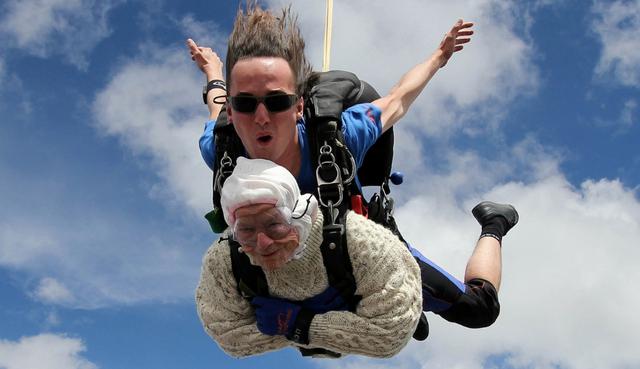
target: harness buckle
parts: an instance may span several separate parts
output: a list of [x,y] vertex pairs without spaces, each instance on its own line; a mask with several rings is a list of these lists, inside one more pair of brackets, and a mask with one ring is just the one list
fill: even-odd
[[325,141],[324,145],[320,148],[320,154],[318,158],[318,166],[316,169],[316,178],[318,185],[318,202],[324,207],[329,207],[331,203],[333,206],[339,206],[343,200],[343,186],[341,172],[339,167],[336,162],[334,154],[332,152],[332,147]]
[[328,223],[324,225],[323,230],[326,234],[327,231],[330,234],[338,236],[342,236],[344,232],[345,228],[344,224],[337,222],[339,214],[339,209],[335,208],[333,202],[329,200],[328,205],[326,206],[328,218]]
[[222,187],[225,181],[232,173],[235,167],[231,158],[225,150],[222,158],[220,160],[220,168],[217,170],[215,178],[214,191],[221,192]]

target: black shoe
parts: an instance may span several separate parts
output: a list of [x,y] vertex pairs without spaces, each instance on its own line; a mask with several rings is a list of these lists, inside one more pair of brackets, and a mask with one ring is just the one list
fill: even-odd
[[424,313],[424,311],[421,315],[419,322],[413,334],[413,338],[419,341],[423,341],[424,340],[428,337],[429,333],[429,327],[427,319]]
[[519,217],[518,213],[512,205],[506,204],[500,204],[488,201],[483,201],[477,205],[472,209],[472,213],[481,226],[483,226],[491,219],[497,216],[503,216],[507,221],[507,228],[504,233],[505,233],[518,223]]

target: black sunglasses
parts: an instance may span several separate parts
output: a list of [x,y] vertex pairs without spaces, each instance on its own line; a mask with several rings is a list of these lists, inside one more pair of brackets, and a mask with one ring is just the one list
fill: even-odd
[[299,96],[292,94],[273,94],[275,95],[259,96],[244,95],[236,96],[230,96],[229,100],[233,109],[242,113],[253,113],[256,111],[258,104],[262,102],[269,112],[281,112],[287,110],[297,102]]

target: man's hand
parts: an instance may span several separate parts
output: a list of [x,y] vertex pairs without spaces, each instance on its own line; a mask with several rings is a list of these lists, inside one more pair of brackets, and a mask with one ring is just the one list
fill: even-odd
[[449,32],[445,34],[444,38],[441,42],[439,48],[442,53],[442,57],[443,61],[440,67],[444,67],[453,54],[463,49],[463,44],[470,42],[470,36],[473,35],[474,31],[469,29],[474,25],[470,22],[464,22],[460,18],[453,26]]
[[223,69],[223,64],[219,57],[211,48],[205,47],[200,47],[191,39],[187,39],[186,43],[191,55],[192,60],[195,61],[198,67],[207,77],[207,81],[216,80],[224,80],[222,69]]
[[283,299],[262,297],[258,296],[253,298],[251,302],[255,309],[257,326],[259,331],[264,334],[272,336],[277,335],[290,336],[293,331],[297,316],[302,307]]

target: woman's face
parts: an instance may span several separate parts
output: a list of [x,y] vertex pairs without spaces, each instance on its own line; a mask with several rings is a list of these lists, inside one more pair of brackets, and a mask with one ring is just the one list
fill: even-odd
[[291,259],[299,243],[298,235],[295,229],[279,210],[272,204],[252,204],[237,209],[235,213],[235,223],[233,227],[234,238],[241,244],[243,251],[250,257],[254,264],[259,266],[266,270],[273,270],[281,267]]

